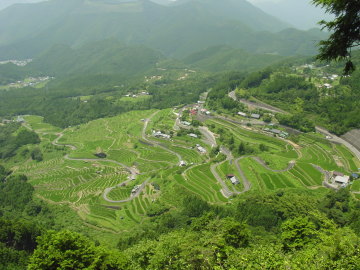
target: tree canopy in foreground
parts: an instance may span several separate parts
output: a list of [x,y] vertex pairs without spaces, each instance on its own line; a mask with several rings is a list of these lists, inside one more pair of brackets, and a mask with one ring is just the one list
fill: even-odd
[[327,22],[323,20],[320,23],[332,33],[328,40],[324,40],[320,42],[320,51],[318,55],[318,59],[327,61],[334,60],[346,60],[346,64],[344,69],[344,73],[347,74],[355,70],[355,66],[351,60],[351,49],[360,45],[360,2],[357,0],[352,1],[344,0],[313,0],[314,4],[325,9],[327,13],[335,14],[335,20]]

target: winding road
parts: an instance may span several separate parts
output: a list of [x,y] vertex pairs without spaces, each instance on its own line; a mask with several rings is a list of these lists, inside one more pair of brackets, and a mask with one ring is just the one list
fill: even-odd
[[[328,136],[328,140],[332,142],[341,144],[345,146],[360,160],[360,151],[353,145],[347,141],[329,132],[329,131],[322,127],[318,126],[316,126],[316,131],[326,136]],[[251,102],[247,100],[241,99],[239,100],[236,98],[235,91],[233,91],[229,93],[229,97],[236,101],[238,101],[246,105],[255,107],[261,109],[277,113],[289,114],[289,113],[282,110],[273,106],[266,104],[262,102]]]
[[149,144],[153,146],[157,146],[174,155],[178,158],[179,164],[183,160],[181,155],[168,148],[160,143],[156,141],[149,140],[146,135],[146,133],[147,127],[152,118],[153,117],[158,113],[161,111],[156,111],[158,112],[153,113],[150,117],[144,120],[144,125],[142,131],[142,140]]
[[286,168],[282,170],[276,170],[272,169],[266,164],[264,160],[263,160],[259,157],[253,157],[253,159],[259,163],[261,165],[268,170],[272,171],[273,172],[279,173],[284,172],[286,172],[294,168],[294,167],[296,163],[296,161],[290,161],[287,168]]
[[132,180],[128,180],[113,187],[107,188],[105,190],[103,194],[103,198],[108,202],[113,203],[123,203],[131,201],[140,195],[142,191],[150,180],[151,178],[149,177],[143,182],[135,194],[130,194],[132,195],[128,198],[123,200],[112,200],[108,198],[108,195],[113,189],[121,187],[128,184]]
[[216,170],[216,168],[225,162],[229,161],[232,162],[234,161],[233,155],[232,155],[231,151],[224,147],[221,147],[221,153],[222,153],[227,156],[226,160],[219,163],[213,164],[209,167],[212,173],[221,186],[222,187],[221,192],[224,196],[224,197],[228,198],[235,195],[239,195],[244,193],[250,190],[251,188],[251,184],[243,172],[239,164],[240,159],[245,157],[241,157],[235,160],[235,165],[238,172],[242,179],[243,184],[244,188],[240,193],[240,191],[236,191],[235,189],[231,190],[225,182],[220,176]]
[[[127,184],[131,181],[136,178],[139,173],[136,169],[114,160],[107,159],[93,158],[95,159],[85,158],[73,158],[69,157],[69,153],[64,156],[65,159],[74,161],[97,162],[107,162],[115,164],[120,166],[130,173],[130,178],[126,181],[119,184],[113,187],[106,188],[103,193],[103,199],[108,202],[111,203],[117,203],[128,202],[134,199],[140,195],[142,191],[143,190],[150,179],[151,178],[149,178],[142,183],[140,187],[136,193],[132,195],[127,199],[117,201],[109,199],[108,196],[109,192],[110,192],[114,189]],[[57,136],[58,136],[52,143],[53,145],[58,146],[63,146],[68,147],[72,150],[76,150],[77,148],[76,146],[68,144],[60,144],[59,141],[64,135],[63,133],[58,133]]]

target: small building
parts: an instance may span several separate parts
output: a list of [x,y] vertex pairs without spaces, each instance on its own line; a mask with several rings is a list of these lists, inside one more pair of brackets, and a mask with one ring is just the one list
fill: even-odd
[[12,120],[4,119],[2,121],[3,124],[8,124],[12,122]]
[[234,177],[236,176],[233,174],[228,174],[227,177],[229,179],[233,178]]
[[184,167],[188,164],[186,162],[182,160],[183,161],[180,161],[179,165],[180,167]]
[[190,109],[190,114],[192,115],[196,115],[197,114],[197,110],[196,109],[192,109],[191,111]]
[[231,183],[234,185],[238,185],[240,182],[235,175],[234,177],[230,178]]
[[196,103],[201,104],[205,104],[205,101],[199,101]]
[[347,185],[349,183],[350,179],[350,177],[348,176],[336,176],[334,180],[335,182],[336,183],[344,185]]
[[271,129],[270,132],[274,134],[279,135],[281,134],[281,131],[277,129]]
[[161,131],[157,131],[155,132],[154,130],[153,135],[153,136],[157,138],[170,139],[171,137],[170,135],[162,133]]
[[251,114],[250,117],[256,119],[260,119],[261,116],[258,114]]
[[339,176],[343,177],[344,175],[344,174],[340,172],[334,171],[333,174],[334,179],[335,177]]
[[193,133],[191,133],[189,134],[187,135],[193,138],[198,138],[198,135]]
[[196,147],[198,151],[202,154],[205,154],[207,151],[205,148],[198,144],[197,143]]
[[247,117],[247,114],[243,112],[239,112],[237,113],[239,116],[246,117]]
[[190,126],[191,124],[192,123],[185,121],[183,121],[180,123],[186,126]]
[[25,121],[23,117],[22,116],[18,116],[16,120],[16,122],[20,123],[24,123]]
[[131,192],[132,195],[136,194],[139,190],[141,186],[139,185],[138,185],[134,187]]

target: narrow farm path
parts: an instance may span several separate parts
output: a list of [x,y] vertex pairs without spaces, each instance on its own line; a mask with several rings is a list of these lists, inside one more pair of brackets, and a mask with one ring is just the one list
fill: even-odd
[[293,169],[296,163],[296,161],[290,161],[287,168],[286,168],[282,170],[276,170],[272,169],[266,164],[264,160],[263,160],[259,157],[253,157],[253,159],[261,165],[268,170],[270,170],[270,171],[278,173],[285,172],[289,171],[289,170]]

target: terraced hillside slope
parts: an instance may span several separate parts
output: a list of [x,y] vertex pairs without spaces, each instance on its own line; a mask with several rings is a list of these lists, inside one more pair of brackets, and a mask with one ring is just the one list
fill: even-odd
[[[330,142],[318,134],[300,134],[296,143],[290,140],[276,137],[265,130],[263,121],[255,121],[249,125],[250,120],[245,121],[241,118],[229,118],[210,114],[204,115],[205,110],[196,105],[186,107],[162,110],[134,111],[114,117],[96,120],[86,124],[61,130],[43,122],[42,117],[26,116],[24,126],[37,132],[42,139],[41,148],[44,153],[44,162],[29,161],[16,167],[16,172],[27,175],[31,184],[36,188],[36,195],[49,203],[67,205],[76,211],[86,225],[115,232],[127,230],[149,218],[159,208],[171,211],[179,204],[179,194],[189,192],[214,205],[230,204],[233,196],[240,196],[245,192],[267,193],[275,190],[296,189],[324,189],[324,182],[328,181],[330,171],[337,171],[348,174],[360,168],[360,162],[344,146]],[[48,153],[49,144],[56,148],[55,152]],[[192,114],[188,110],[199,107],[197,112]],[[353,192],[360,191],[354,181]],[[244,146],[246,153],[241,151]],[[232,138],[230,144],[227,138]]]

